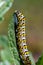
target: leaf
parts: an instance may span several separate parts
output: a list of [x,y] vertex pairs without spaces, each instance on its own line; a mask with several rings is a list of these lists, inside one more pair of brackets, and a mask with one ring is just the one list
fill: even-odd
[[40,56],[37,62],[36,65],[43,65],[43,55],[42,53],[41,58]]

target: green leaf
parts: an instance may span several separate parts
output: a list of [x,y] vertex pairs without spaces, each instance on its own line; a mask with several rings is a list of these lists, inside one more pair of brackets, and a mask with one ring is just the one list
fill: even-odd
[[43,65],[43,55],[42,53],[41,58],[40,56],[37,62],[36,65]]

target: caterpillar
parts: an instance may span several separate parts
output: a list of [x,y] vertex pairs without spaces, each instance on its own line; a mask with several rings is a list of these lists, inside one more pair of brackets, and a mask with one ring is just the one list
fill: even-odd
[[28,50],[26,42],[26,38],[25,25],[25,18],[23,14],[19,11],[16,10],[14,14],[14,16],[15,22],[14,20],[15,24],[15,31],[16,37],[16,41],[19,51],[20,56],[24,64],[25,65],[35,65],[34,61],[29,50]]

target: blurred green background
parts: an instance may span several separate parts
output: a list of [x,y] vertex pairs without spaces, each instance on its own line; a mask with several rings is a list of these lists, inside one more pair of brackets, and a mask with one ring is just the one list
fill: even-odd
[[[8,33],[8,25],[10,18],[14,12],[15,10],[19,10],[23,13],[26,18],[26,28],[27,40],[28,48],[32,49],[30,50],[33,51],[33,49],[35,53],[38,48],[38,51],[42,51],[43,49],[43,0],[14,0],[14,2],[12,8],[6,13],[4,22],[1,24],[0,25],[0,34],[4,34],[7,35]],[[30,47],[29,46],[30,44]]]

